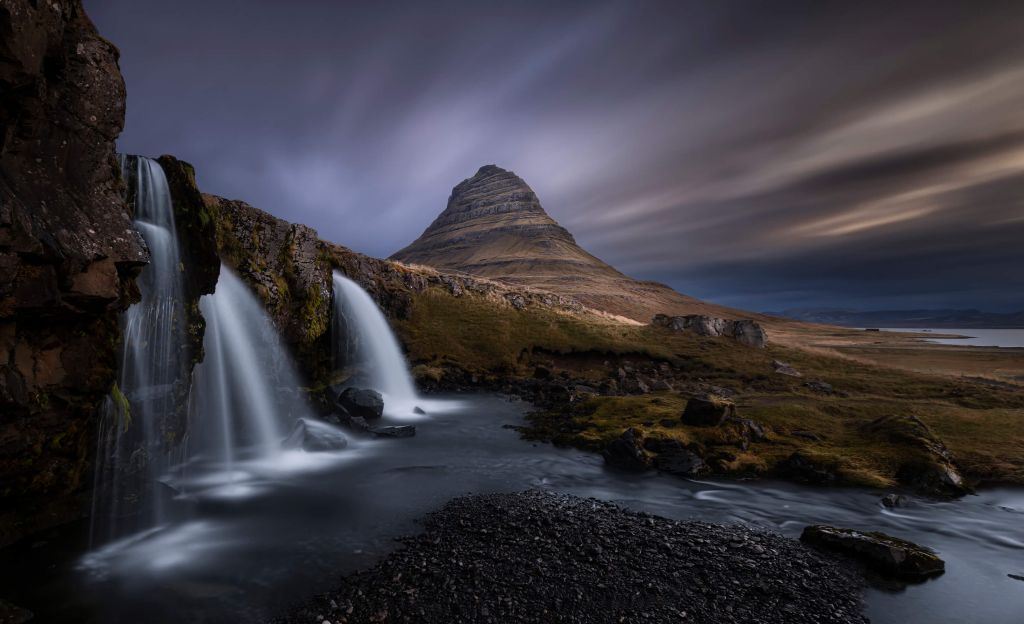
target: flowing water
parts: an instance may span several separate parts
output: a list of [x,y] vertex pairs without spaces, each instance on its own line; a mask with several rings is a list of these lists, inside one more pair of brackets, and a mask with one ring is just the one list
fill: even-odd
[[313,417],[305,399],[298,394],[299,380],[284,345],[261,304],[230,268],[222,265],[215,293],[201,298],[200,307],[206,321],[205,358],[196,368],[190,408],[190,455],[219,461],[228,473],[240,454],[269,460],[280,453],[280,443],[297,419]]
[[[356,341],[355,355],[357,362],[366,372],[368,386],[380,392],[385,397],[385,408],[389,416],[400,417],[412,415],[414,408],[420,403],[401,348],[384,315],[369,294],[356,283],[338,272],[333,273],[334,304],[332,326],[337,335],[345,334]],[[335,342],[340,343],[340,339],[336,337]]]
[[183,346],[185,342],[183,291],[179,246],[174,220],[172,202],[164,172],[157,162],[148,158],[121,156],[123,177],[135,182],[135,226],[146,241],[152,259],[137,279],[142,298],[122,315],[123,343],[118,384],[102,410],[95,481],[97,485],[93,506],[93,540],[98,543],[163,522],[164,510],[158,477],[179,457],[184,415],[177,407],[184,397]]
[[[539,488],[616,501],[630,507],[675,518],[746,523],[796,537],[805,524],[822,523],[883,531],[933,547],[948,561],[946,575],[896,594],[872,588],[867,595],[867,611],[874,622],[900,624],[906,622],[1019,624],[1024,608],[1024,583],[1008,578],[1007,573],[1024,573],[1024,490],[994,489],[954,502],[913,501],[905,507],[888,511],[879,504],[879,493],[855,489],[820,489],[775,482],[691,481],[653,474],[634,475],[606,469],[597,455],[524,441],[504,424],[520,424],[526,406],[494,396],[462,396],[436,405],[413,439],[366,441],[343,452],[287,455],[276,460],[243,462],[237,467],[254,487],[230,498],[195,497],[193,515],[103,553],[102,567],[76,561],[74,545],[54,539],[25,553],[8,552],[0,568],[19,571],[0,581],[9,591],[5,597],[63,621],[146,622],[196,622],[251,621],[335,584],[338,575],[365,567],[397,546],[392,538],[420,530],[413,520],[459,494]],[[46,562],[38,570],[26,569],[26,561]]]

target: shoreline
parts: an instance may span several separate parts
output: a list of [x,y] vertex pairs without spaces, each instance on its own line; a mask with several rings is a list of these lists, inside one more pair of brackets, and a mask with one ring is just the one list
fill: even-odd
[[336,590],[318,596],[275,621],[281,624],[305,623],[390,622],[606,622],[629,621],[864,623],[863,594],[865,583],[855,566],[775,533],[734,525],[675,520],[625,509],[609,502],[535,490],[506,494],[459,496],[425,517],[421,534],[400,540],[404,545],[370,568],[343,578]]

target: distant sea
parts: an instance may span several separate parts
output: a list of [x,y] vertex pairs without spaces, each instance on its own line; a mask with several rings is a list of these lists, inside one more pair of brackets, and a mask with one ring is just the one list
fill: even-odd
[[923,332],[939,334],[954,334],[968,337],[966,338],[930,338],[929,341],[940,344],[977,346],[991,346],[1024,348],[1024,329],[1006,329],[1002,328],[992,329],[918,328],[881,328],[882,331],[905,332]]

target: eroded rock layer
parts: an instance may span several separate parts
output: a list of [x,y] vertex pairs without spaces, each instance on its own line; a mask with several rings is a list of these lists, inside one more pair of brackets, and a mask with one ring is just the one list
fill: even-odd
[[0,2],[0,485],[0,543],[73,516],[80,510],[78,494],[91,476],[88,469],[93,447],[96,406],[112,388],[119,342],[118,313],[139,296],[133,279],[149,258],[143,241],[131,225],[130,211],[124,200],[114,145],[124,121],[125,88],[117,64],[118,50],[98,34],[77,0],[40,3],[22,0]]
[[391,256],[393,260],[483,276],[513,285],[541,289],[575,298],[588,307],[646,323],[656,313],[668,311],[673,314],[709,314],[715,316],[736,316],[726,309],[685,296],[660,283],[632,279],[594,256],[578,245],[571,234],[544,211],[536,194],[518,175],[494,165],[480,167],[475,175],[454,187],[446,208],[416,241]]

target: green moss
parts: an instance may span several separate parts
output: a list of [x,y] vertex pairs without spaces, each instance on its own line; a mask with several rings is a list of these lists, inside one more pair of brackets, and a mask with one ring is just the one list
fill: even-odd
[[117,417],[122,431],[127,431],[131,424],[132,420],[131,409],[130,404],[127,398],[122,392],[115,381],[111,389],[110,396],[114,404],[116,416]]

